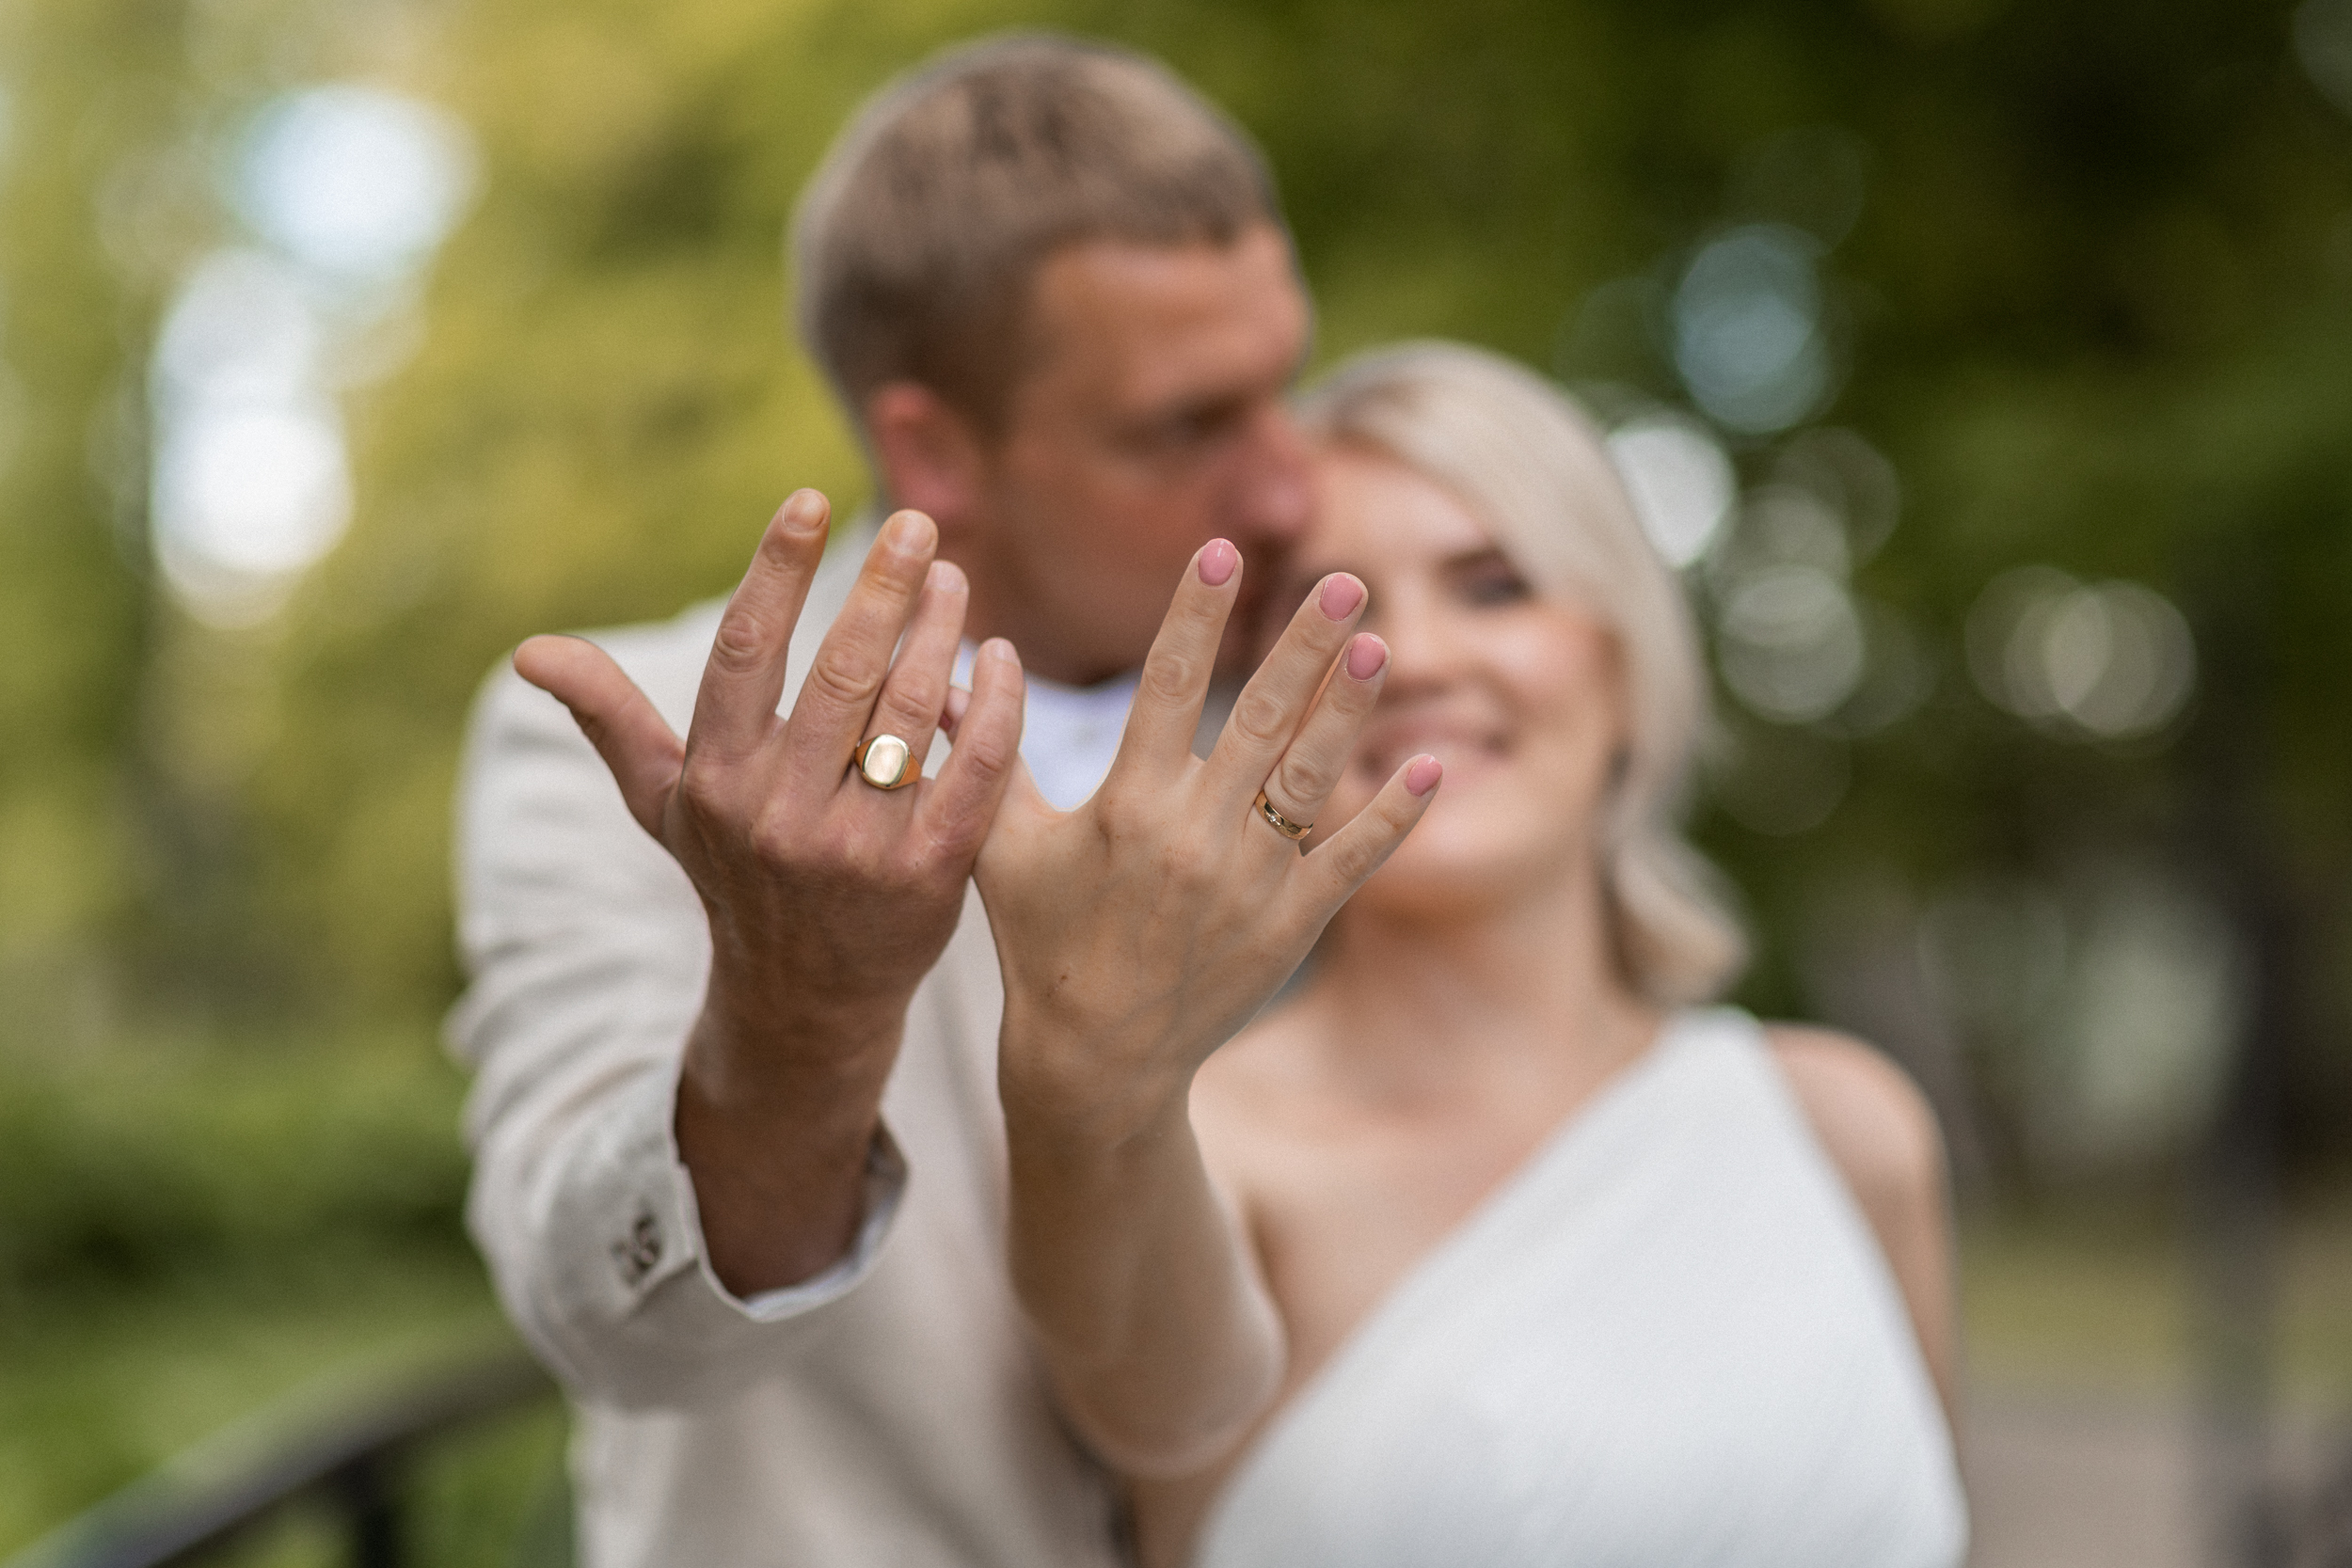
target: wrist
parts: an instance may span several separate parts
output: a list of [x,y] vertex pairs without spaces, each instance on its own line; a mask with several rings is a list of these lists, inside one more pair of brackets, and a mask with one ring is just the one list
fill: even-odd
[[1191,1071],[1144,1058],[1099,1037],[1085,1037],[1021,1023],[1009,1018],[1000,1036],[998,1076],[1009,1135],[1041,1156],[1065,1161],[1116,1157],[1122,1150],[1152,1144],[1188,1123]]
[[714,968],[702,1010],[687,1041],[680,1091],[716,1113],[764,1117],[782,1113],[811,1130],[829,1122],[842,1122],[848,1132],[869,1126],[895,1059],[911,997],[905,995],[818,996],[733,984]]

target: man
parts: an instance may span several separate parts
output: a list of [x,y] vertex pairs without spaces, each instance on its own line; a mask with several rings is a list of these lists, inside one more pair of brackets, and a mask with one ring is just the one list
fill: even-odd
[[[1151,63],[1063,40],[1016,38],[955,53],[884,92],[852,123],[804,197],[795,230],[801,325],[862,431],[884,496],[910,509],[818,565],[828,515],[808,491],[778,512],[736,597],[658,626],[525,644],[514,675],[495,677],[479,704],[461,795],[462,942],[475,979],[450,1025],[454,1048],[480,1069],[469,1120],[478,1164],[469,1214],[509,1309],[574,1395],[584,1560],[610,1563],[1057,1564],[1115,1560],[1109,1492],[1053,1416],[1005,1271],[1003,1127],[994,1094],[997,965],[968,879],[1016,737],[1048,796],[1073,805],[1107,768],[1138,666],[1184,563],[1214,535],[1263,555],[1306,520],[1306,465],[1280,400],[1307,344],[1308,311],[1264,168],[1233,127]],[[955,752],[913,787],[850,760],[879,736],[912,740],[918,760],[946,705],[950,662],[970,670]]]

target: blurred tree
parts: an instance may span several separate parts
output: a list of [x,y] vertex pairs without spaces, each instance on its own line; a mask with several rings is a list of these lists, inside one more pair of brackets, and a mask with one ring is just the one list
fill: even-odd
[[[2149,866],[2220,909],[2250,841],[2302,931],[2293,1074],[2314,1106],[2352,1091],[2350,971],[2352,738],[2333,711],[2352,666],[2342,600],[2352,580],[2352,123],[2298,68],[2281,0],[2025,7],[2006,0],[1604,0],[1576,8],[1486,0],[1446,7],[1337,0],[1066,0],[1019,8],[955,0],[914,5],[482,1],[409,11],[437,29],[391,65],[316,55],[305,70],[369,70],[456,109],[481,138],[485,196],[434,275],[416,357],[356,405],[358,520],[262,651],[274,676],[237,787],[253,845],[243,939],[294,956],[305,995],[361,1010],[430,1011],[449,998],[446,807],[464,702],[490,662],[529,631],[655,616],[728,586],[770,507],[796,483],[820,483],[848,510],[866,489],[851,440],[784,328],[780,238],[793,195],[848,110],[878,82],[946,40],[1012,21],[1094,32],[1154,50],[1232,108],[1271,152],[1323,309],[1323,354],[1424,332],[1481,341],[1624,399],[1692,405],[1667,304],[1700,248],[1744,223],[1800,237],[1823,287],[1831,398],[1781,434],[1721,431],[1750,487],[1780,475],[1826,424],[1852,429],[1891,458],[1907,503],[1889,536],[1846,539],[1855,591],[1892,625],[1916,689],[1875,716],[1754,712],[1731,690],[1703,836],[1746,889],[1766,941],[1747,997],[1763,1007],[1864,1015],[1837,983],[1854,944],[1823,952],[1823,928],[1880,927],[1877,949],[1911,964],[1941,902],[1969,889],[2027,947],[2041,898],[2076,936]],[[2196,628],[2202,683],[2185,716],[2136,740],[2021,721],[1971,680],[1966,631],[1990,582],[2026,562],[2161,589]],[[2026,1149],[2047,1064],[2000,1055],[2001,1028],[1965,1018],[1998,1148]],[[1826,805],[1776,819],[1733,809],[1743,790],[1806,785]],[[136,645],[102,634],[118,683]]]
[[155,280],[119,264],[129,251],[163,242],[186,214],[157,155],[176,128],[184,64],[177,7],[142,0],[16,0],[0,12],[0,295],[7,308],[0,341],[0,991],[11,999],[0,1031],[45,1039],[103,1026],[94,1012],[114,989],[106,958],[122,937],[138,870],[133,803],[136,706],[150,617],[144,566],[141,357],[153,315]]

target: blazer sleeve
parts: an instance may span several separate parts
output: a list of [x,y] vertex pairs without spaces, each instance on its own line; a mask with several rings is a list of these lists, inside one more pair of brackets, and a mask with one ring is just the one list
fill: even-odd
[[[609,773],[562,705],[502,667],[484,686],[470,723],[457,801],[458,938],[471,983],[447,1022],[450,1046],[476,1073],[466,1126],[475,1163],[467,1217],[508,1313],[544,1360],[578,1396],[634,1409],[688,1406],[721,1386],[749,1350],[770,1356],[813,1336],[871,1270],[898,1206],[906,1165],[884,1132],[869,1155],[866,1218],[849,1256],[816,1279],[745,1302],[722,1286],[707,1263],[691,1181],[675,1149],[673,1108],[684,1041],[699,1010],[709,962],[707,919],[684,872],[630,817]],[[604,642],[628,668],[648,657],[628,632]],[[655,658],[676,657],[675,627],[649,638]],[[683,639],[697,671],[708,639]]]

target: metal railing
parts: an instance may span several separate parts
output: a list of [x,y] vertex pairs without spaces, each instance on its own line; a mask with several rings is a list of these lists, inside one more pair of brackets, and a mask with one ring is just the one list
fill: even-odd
[[97,1505],[10,1559],[1,1568],[167,1568],[200,1561],[298,1503],[322,1503],[339,1519],[353,1568],[403,1568],[406,1563],[400,1473],[416,1449],[489,1419],[555,1399],[553,1382],[521,1349],[504,1344],[310,1390],[223,1433]]

